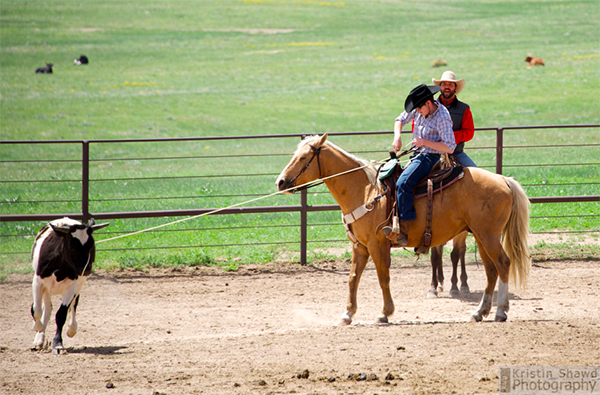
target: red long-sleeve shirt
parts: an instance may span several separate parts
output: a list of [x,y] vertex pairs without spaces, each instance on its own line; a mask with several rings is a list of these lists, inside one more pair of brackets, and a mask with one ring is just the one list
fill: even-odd
[[[461,129],[454,132],[456,144],[463,142],[469,141],[473,138],[474,134],[474,124],[472,114],[469,107],[467,107],[463,115]],[[452,101],[456,99],[455,95],[454,98],[448,102],[441,97],[439,98],[445,106],[449,106]]]

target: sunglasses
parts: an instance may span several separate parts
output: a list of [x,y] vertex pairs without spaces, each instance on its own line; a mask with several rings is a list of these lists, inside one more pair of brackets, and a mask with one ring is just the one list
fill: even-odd
[[415,106],[415,109],[418,111],[424,106],[426,105],[426,102],[418,106]]

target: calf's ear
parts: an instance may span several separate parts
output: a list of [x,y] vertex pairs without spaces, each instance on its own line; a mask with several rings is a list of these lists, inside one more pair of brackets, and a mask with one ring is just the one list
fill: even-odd
[[102,223],[104,224],[99,224],[95,225],[95,224],[91,226],[92,231],[95,231],[99,229],[103,228],[110,225],[108,224],[110,223]]
[[58,233],[62,233],[64,234],[71,233],[71,229],[70,226],[58,226],[50,223],[50,225],[55,232]]

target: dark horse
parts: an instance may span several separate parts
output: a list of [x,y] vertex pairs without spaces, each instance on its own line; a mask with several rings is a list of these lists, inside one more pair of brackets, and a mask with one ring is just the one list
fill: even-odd
[[[437,214],[432,225],[432,236],[431,245],[440,245],[468,230],[474,235],[485,268],[487,283],[481,302],[470,319],[480,321],[490,313],[495,286],[499,277],[497,308],[495,321],[506,321],[509,307],[508,277],[517,285],[524,285],[529,273],[530,259],[527,241],[529,230],[529,200],[519,183],[513,179],[478,168],[465,168],[463,178],[445,190],[443,199],[433,199],[433,212]],[[376,171],[367,161],[362,160],[327,142],[327,133],[322,136],[314,136],[301,142],[291,160],[276,180],[277,190],[291,193],[295,188],[321,178],[345,215],[356,212],[357,208],[365,207],[364,215],[349,225],[349,230],[355,239],[352,250],[352,262],[349,280],[349,295],[345,313],[341,317],[341,324],[350,324],[357,309],[357,290],[360,279],[369,257],[373,259],[382,291],[384,303],[382,313],[377,317],[377,322],[386,323],[395,310],[389,286],[390,278],[387,262],[388,250],[385,234],[376,231],[378,225],[386,221],[388,216],[385,197],[377,202],[373,199],[382,192],[375,175]],[[426,199],[418,199],[414,202],[417,213],[417,220],[412,222],[408,234],[408,247],[417,247],[420,243],[426,224]]]
[[[467,282],[468,277],[466,271],[465,259],[466,251],[466,240],[469,232],[463,232],[458,235],[452,240],[453,244],[453,248],[451,254],[452,269],[451,288],[449,292],[452,297],[459,297],[461,292],[467,294],[471,292]],[[427,297],[434,298],[438,297],[438,291],[443,292],[444,277],[443,272],[443,251],[444,245],[440,245],[431,248],[432,281],[430,290]],[[458,284],[458,264],[459,260],[461,264],[461,286],[459,291]]]

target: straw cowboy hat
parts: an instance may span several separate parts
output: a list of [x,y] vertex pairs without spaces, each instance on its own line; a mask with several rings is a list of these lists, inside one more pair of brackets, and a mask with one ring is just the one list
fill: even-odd
[[436,85],[439,86],[443,82],[454,82],[456,85],[456,91],[455,93],[456,95],[460,93],[464,87],[465,83],[464,79],[457,80],[456,77],[455,73],[451,71],[445,71],[442,75],[441,79],[439,80],[434,79],[436,78],[432,78],[432,82]]
[[433,95],[442,89],[438,86],[428,86],[424,84],[420,84],[420,85],[416,87],[410,92],[405,101],[405,105],[404,105],[406,112],[410,112],[414,109],[422,105],[428,100],[433,100]]

